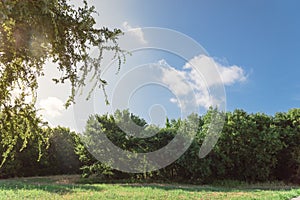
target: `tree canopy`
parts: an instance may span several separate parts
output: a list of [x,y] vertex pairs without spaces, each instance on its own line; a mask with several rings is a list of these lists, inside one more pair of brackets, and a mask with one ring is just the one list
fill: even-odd
[[[117,43],[118,36],[121,34],[121,30],[117,29],[111,30],[105,27],[99,29],[94,27],[96,23],[93,16],[96,12],[94,6],[89,6],[86,0],[83,0],[83,7],[76,7],[67,0],[0,0],[0,7],[0,112],[0,138],[1,136],[0,146],[6,150],[2,157],[2,164],[8,155],[14,148],[18,140],[22,140],[23,144],[21,150],[25,147],[28,139],[32,137],[39,137],[40,147],[47,143],[47,135],[41,135],[41,129],[45,124],[42,119],[38,116],[35,106],[37,96],[38,78],[44,75],[43,71],[46,61],[51,61],[57,64],[57,69],[62,73],[61,77],[54,77],[53,80],[57,83],[63,83],[68,80],[71,85],[70,94],[66,103],[66,107],[73,103],[75,95],[76,89],[84,86],[87,75],[91,73],[98,86],[103,87],[106,83],[101,77],[100,63],[104,51],[111,51],[115,52],[114,57],[119,60],[119,65],[123,57],[124,53],[119,47]],[[96,58],[92,58],[89,54],[89,48],[94,47],[99,48],[99,54]]]

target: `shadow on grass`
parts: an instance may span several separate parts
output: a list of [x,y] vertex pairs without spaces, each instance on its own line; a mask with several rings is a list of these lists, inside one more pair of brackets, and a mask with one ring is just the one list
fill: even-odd
[[29,181],[27,180],[29,179],[23,179],[17,180],[19,179],[13,180],[15,179],[0,180],[0,190],[11,190],[15,191],[20,190],[40,190],[51,193],[62,195],[75,192],[79,190],[80,191],[102,191],[101,187],[89,185],[68,184],[59,184],[54,181],[50,179],[44,178],[43,179],[39,178],[37,179],[33,179]]
[[280,182],[268,183],[261,183],[251,184],[244,182],[228,180],[226,181],[217,181],[211,185],[204,185],[188,184],[176,182],[168,182],[164,181],[150,182],[145,181],[122,179],[118,180],[110,179],[112,180],[102,179],[96,177],[94,178],[83,178],[79,179],[76,183],[85,185],[86,184],[112,184],[121,185],[122,187],[143,188],[147,187],[152,189],[175,190],[181,190],[193,192],[199,192],[203,191],[210,192],[244,192],[267,191],[290,191],[296,189],[300,189],[300,185],[296,186],[297,185],[288,185]]

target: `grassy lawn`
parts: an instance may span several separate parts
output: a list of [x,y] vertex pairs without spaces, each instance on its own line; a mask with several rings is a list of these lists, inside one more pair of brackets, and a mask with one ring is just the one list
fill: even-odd
[[272,199],[290,199],[297,196],[300,196],[300,188],[278,184],[248,185],[244,184],[237,186],[203,186],[172,184],[157,184],[159,183],[143,184],[138,183],[132,184],[77,184],[80,180],[78,176],[53,176],[51,177],[40,177],[13,179],[0,180],[0,199],[123,199],[138,199],[136,200],[145,199],[200,199]]

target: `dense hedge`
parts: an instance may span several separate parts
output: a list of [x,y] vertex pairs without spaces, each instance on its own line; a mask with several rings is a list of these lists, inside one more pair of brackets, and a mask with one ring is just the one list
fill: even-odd
[[[261,113],[249,114],[242,110],[237,110],[225,113],[225,124],[221,135],[213,150],[204,159],[199,159],[198,154],[206,133],[206,128],[209,123],[212,110],[202,117],[196,115],[199,125],[198,131],[192,144],[180,159],[163,169],[149,173],[139,174],[128,174],[115,170],[110,169],[108,166],[96,160],[81,144],[77,151],[83,164],[83,173],[86,177],[92,174],[96,174],[104,178],[114,179],[125,178],[144,178],[153,179],[174,180],[192,182],[210,182],[214,180],[227,179],[231,179],[252,182],[263,181],[282,180],[292,182],[300,182],[300,109],[292,109],[285,113],[278,113],[274,116],[269,116]],[[185,120],[167,120],[166,127],[160,129],[156,135],[146,139],[140,139],[128,137],[117,125],[116,121],[132,118],[137,123],[141,125],[145,125],[144,121],[126,111],[122,112],[117,112],[115,116],[103,115],[104,116],[94,115],[89,118],[84,136],[90,139],[93,135],[103,133],[115,144],[125,149],[135,152],[146,152],[153,151],[160,148],[170,142],[175,135],[180,124],[185,123],[189,123],[189,119]]]
[[[29,143],[28,147],[21,152],[15,152],[13,157],[0,168],[0,177],[45,175],[81,173],[85,176],[96,175],[106,180],[119,179],[142,179],[191,182],[198,183],[207,183],[217,180],[231,179],[251,182],[280,180],[291,182],[300,183],[300,109],[292,109],[285,113],[277,113],[273,116],[266,115],[261,113],[249,114],[242,110],[237,110],[223,114],[225,118],[225,123],[220,138],[211,152],[203,160],[198,157],[200,147],[203,142],[212,112],[216,110],[211,110],[203,116],[194,115],[184,120],[167,120],[165,128],[161,128],[153,126],[148,126],[144,120],[126,111],[116,112],[114,116],[108,115],[94,115],[89,117],[83,137],[86,142],[97,134],[104,133],[115,145],[133,152],[147,152],[159,149],[169,143],[175,136],[180,125],[198,122],[197,132],[190,147],[177,161],[166,167],[157,171],[139,174],[131,174],[111,169],[109,166],[96,160],[84,146],[80,137],[66,128],[59,127],[52,130],[50,141],[50,147],[45,151],[41,160],[37,163],[38,147],[34,137]],[[157,132],[153,137],[139,139],[124,133],[118,126],[119,121],[126,125],[131,119],[143,129],[139,130],[126,130],[134,134],[140,130],[146,133]]]

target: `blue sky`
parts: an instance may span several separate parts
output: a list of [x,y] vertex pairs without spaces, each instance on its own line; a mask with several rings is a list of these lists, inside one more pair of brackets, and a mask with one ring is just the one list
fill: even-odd
[[[244,1],[232,0],[226,1],[216,0],[208,1],[192,0],[188,1],[178,0],[153,0],[149,1],[141,0],[118,1],[114,0],[88,1],[94,5],[99,13],[96,17],[98,26],[118,27],[126,31],[131,28],[158,27],[171,29],[182,33],[190,37],[203,46],[210,56],[222,67],[229,69],[243,70],[230,84],[225,84],[227,110],[231,111],[237,108],[243,109],[249,112],[263,112],[271,115],[277,112],[286,111],[291,108],[299,107],[300,103],[300,13],[300,2],[295,0],[282,1],[270,0]],[[64,111],[61,107],[61,103],[66,99],[66,86],[59,89],[55,86],[51,89],[44,90],[50,84],[45,80],[41,80],[40,106],[50,112],[44,112],[47,119],[54,125],[60,124],[71,127],[75,124],[73,110]],[[172,56],[153,56],[157,62],[162,59],[167,61],[169,65],[179,70],[178,66],[183,66],[181,61],[172,60]],[[170,99],[169,91],[164,93]],[[55,74],[49,69],[49,74]]]
[[179,31],[188,35],[201,44],[208,52],[211,56],[226,60],[229,64],[235,64],[242,67],[248,75],[248,81],[242,84],[237,84],[230,87],[226,87],[227,101],[227,109],[232,110],[236,108],[242,108],[249,112],[263,112],[271,114],[280,111],[286,111],[291,108],[300,106],[300,14],[299,10],[300,6],[300,1],[259,1],[224,1],[220,0],[206,1],[200,1],[196,0],[192,1],[163,1],[155,0],[153,1],[137,1],[131,2],[134,8],[131,13],[135,23],[142,27],[153,26],[169,28]]

